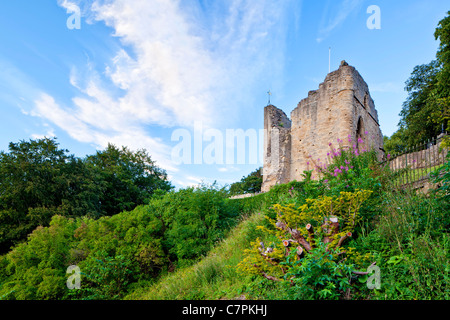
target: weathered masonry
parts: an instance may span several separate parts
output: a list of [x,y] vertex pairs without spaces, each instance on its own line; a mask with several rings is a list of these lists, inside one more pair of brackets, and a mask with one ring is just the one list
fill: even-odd
[[313,170],[312,160],[317,161],[327,162],[330,144],[337,145],[337,139],[341,139],[344,146],[351,146],[358,143],[358,138],[364,139],[364,146],[358,145],[358,148],[374,148],[382,157],[383,138],[380,128],[377,112],[367,84],[355,68],[342,61],[339,69],[327,75],[324,82],[320,84],[318,90],[310,91],[307,98],[303,99],[291,113],[290,120],[283,111],[272,105],[265,107],[264,113],[265,143],[262,191],[268,191],[272,186],[295,180],[300,181],[305,170]]

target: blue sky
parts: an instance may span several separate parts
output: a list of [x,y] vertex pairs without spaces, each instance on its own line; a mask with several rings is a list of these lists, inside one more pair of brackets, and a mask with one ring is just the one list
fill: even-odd
[[[377,109],[383,134],[388,136],[396,131],[402,104],[405,99],[404,85],[415,65],[427,63],[434,59],[438,44],[433,36],[437,23],[450,11],[450,2],[439,0],[380,1],[348,0],[299,1],[251,0],[108,0],[83,1],[55,0],[0,1],[0,150],[7,150],[9,142],[56,136],[61,146],[82,157],[106,146],[108,142],[134,149],[146,149],[178,187],[217,180],[220,185],[237,181],[263,163],[176,164],[170,154],[178,142],[171,139],[172,133],[181,128],[193,133],[195,122],[224,133],[228,129],[258,130],[263,128],[263,109],[267,102],[267,91],[272,90],[271,102],[289,114],[310,90],[316,90],[328,72],[328,48],[331,47],[331,69],[336,70],[343,59],[357,68],[368,84]],[[366,25],[369,5],[377,5],[381,12],[381,29],[369,30]],[[74,6],[80,9],[80,29],[68,29],[67,22],[74,14]]]

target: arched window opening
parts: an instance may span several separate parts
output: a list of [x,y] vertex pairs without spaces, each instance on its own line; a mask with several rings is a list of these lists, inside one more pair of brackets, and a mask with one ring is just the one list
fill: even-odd
[[367,150],[366,144],[367,140],[366,142],[367,137],[365,133],[366,130],[365,129],[364,123],[362,117],[359,117],[357,125],[356,136],[356,143],[358,151],[362,153],[363,149]]

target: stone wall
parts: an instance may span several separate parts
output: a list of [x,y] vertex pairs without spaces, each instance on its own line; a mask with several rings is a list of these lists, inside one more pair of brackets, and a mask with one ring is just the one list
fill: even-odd
[[[345,146],[351,146],[356,143],[359,149],[375,148],[382,157],[383,137],[379,125],[377,112],[373,100],[370,95],[368,86],[356,69],[343,61],[339,69],[327,75],[324,82],[320,84],[318,90],[310,91],[307,98],[303,99],[291,113],[291,121],[283,111],[271,105],[266,107],[264,116],[265,140],[265,147],[262,191],[267,191],[274,185],[288,182],[294,180],[301,181],[304,170],[314,170],[313,163],[326,163],[328,159],[327,155],[340,138]],[[358,138],[362,138],[366,143],[358,144]]]
[[291,136],[290,134],[291,122],[283,111],[269,104],[264,111],[264,126],[265,130],[264,137],[265,147],[263,173],[263,178],[262,191],[264,192],[269,190],[273,185],[286,183],[290,181],[291,144]]

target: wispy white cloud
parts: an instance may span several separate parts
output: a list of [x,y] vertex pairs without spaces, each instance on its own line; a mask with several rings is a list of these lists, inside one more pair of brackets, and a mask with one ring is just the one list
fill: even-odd
[[333,30],[341,26],[351,13],[360,8],[364,0],[351,0],[335,1],[333,0],[333,4],[331,6],[329,1],[324,10],[318,33],[317,42],[321,42],[329,36]]
[[[34,114],[54,123],[78,141],[92,143],[102,147],[109,142],[151,150],[151,154],[165,167],[177,172],[177,168],[171,164],[167,143],[152,136],[149,129],[157,127],[192,127],[195,121],[202,121],[205,128],[218,126],[231,117],[242,105],[235,103],[259,79],[266,65],[272,64],[272,68],[282,68],[282,61],[274,67],[271,58],[281,61],[285,34],[282,16],[289,13],[289,6],[296,1],[290,0],[276,2],[265,0],[258,1],[246,0],[218,1],[211,6],[222,6],[220,10],[202,11],[199,5],[190,0],[189,5],[199,7],[188,11],[183,2],[175,0],[134,1],[118,0],[96,0],[90,6],[83,2],[82,14],[89,17],[89,23],[104,23],[113,30],[113,36],[118,38],[123,46],[115,54],[111,61],[106,62],[103,70],[96,70],[94,63],[89,62],[84,66],[73,66],[68,77],[71,84],[80,93],[72,98],[72,105],[61,105],[48,93],[42,93],[35,102]],[[81,5],[80,1],[59,0],[59,5],[67,9],[76,4]],[[97,66],[105,62],[98,61]]]
[[114,127],[107,127],[102,130],[102,126],[94,126],[80,119],[77,114],[73,114],[69,108],[63,108],[60,104],[56,103],[53,97],[44,93],[34,102],[35,106],[30,115],[41,117],[53,123],[64,129],[71,137],[80,142],[91,143],[103,148],[109,143],[113,143],[119,146],[127,146],[133,150],[144,149],[151,151],[152,158],[160,165],[167,170],[174,172],[178,172],[177,168],[171,165],[169,156],[171,150],[159,139],[150,137],[141,127],[129,125],[114,131]]
[[234,166],[225,166],[227,167],[222,167],[218,168],[218,171],[221,172],[225,173],[236,172],[240,171],[240,169]]
[[31,137],[33,139],[38,139],[51,138],[56,137],[55,133],[53,128],[49,128],[45,134],[32,134]]
[[201,185],[205,183],[213,183],[211,182],[205,181],[204,177],[200,177],[191,175],[180,174],[182,175],[173,176],[169,175],[169,180],[173,181],[175,184],[181,187],[196,187]]

